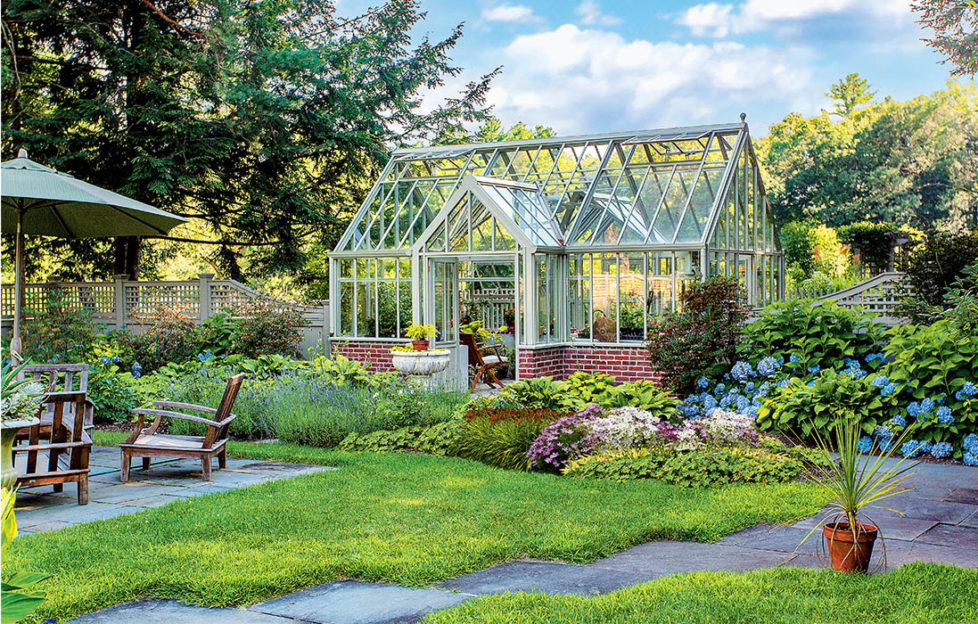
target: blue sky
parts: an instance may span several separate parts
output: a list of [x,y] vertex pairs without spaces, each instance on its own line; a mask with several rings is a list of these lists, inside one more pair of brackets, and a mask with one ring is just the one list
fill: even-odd
[[[919,38],[924,35],[909,8],[910,0],[728,0],[710,1],[576,0],[421,0],[429,16],[418,32],[441,38],[458,22],[465,22],[465,33],[453,56],[466,72],[436,97],[454,92],[459,85],[500,64],[504,67],[489,96],[495,113],[506,125],[519,121],[552,126],[560,134],[568,134],[735,121],[745,111],[754,134],[765,135],[769,125],[793,111],[809,115],[829,106],[825,93],[833,82],[853,71],[867,78],[880,97],[890,96],[901,101],[942,88],[949,77],[948,67]],[[360,11],[370,2],[340,0],[341,13]]]

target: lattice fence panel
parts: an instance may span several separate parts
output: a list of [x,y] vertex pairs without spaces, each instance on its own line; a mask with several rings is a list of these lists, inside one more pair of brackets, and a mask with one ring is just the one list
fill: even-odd
[[200,308],[200,289],[198,283],[190,282],[174,282],[170,283],[154,282],[135,284],[130,283],[125,286],[126,317],[144,317],[160,309],[171,309],[193,317],[199,316]]

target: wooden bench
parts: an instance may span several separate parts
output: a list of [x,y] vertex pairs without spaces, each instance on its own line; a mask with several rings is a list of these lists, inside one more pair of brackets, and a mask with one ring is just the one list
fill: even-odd
[[49,392],[40,412],[50,414],[51,420],[46,424],[38,423],[21,432],[28,443],[15,445],[12,450],[15,465],[18,471],[17,485],[24,487],[53,485],[55,493],[63,491],[63,483],[77,482],[79,506],[88,504],[89,456],[93,442],[77,416],[84,414],[87,397],[85,392]]
[[[133,457],[141,457],[144,471],[149,469],[152,457],[196,457],[201,459],[204,480],[211,480],[211,459],[217,455],[220,468],[226,468],[226,449],[229,427],[235,416],[231,411],[245,375],[239,374],[229,379],[219,406],[215,409],[208,407],[183,403],[163,401],[154,402],[152,409],[139,408],[132,411],[138,418],[135,431],[121,446],[122,482],[128,481]],[[164,417],[200,423],[208,426],[204,436],[188,436],[157,433]],[[172,410],[189,410],[211,415],[211,419]],[[151,425],[144,428],[145,416],[155,417]]]
[[[41,364],[37,365],[25,365],[18,375],[18,379],[34,378],[33,380],[45,386],[47,392],[78,392],[87,393],[89,370],[88,364]],[[83,426],[86,432],[90,432],[93,428],[94,405],[91,400],[86,397],[83,411]],[[52,415],[53,403],[48,403],[40,416],[42,429],[49,428],[52,422]],[[75,404],[66,405],[68,415],[74,418]]]
[[[485,375],[487,384],[491,387],[494,383],[500,388],[505,387],[494,374],[494,369],[510,363],[505,357],[499,355],[497,351],[503,347],[502,344],[478,347],[474,334],[460,333],[460,342],[467,347],[469,366],[476,370],[471,392],[474,392],[481,376]],[[494,351],[494,355],[485,355],[490,351]]]

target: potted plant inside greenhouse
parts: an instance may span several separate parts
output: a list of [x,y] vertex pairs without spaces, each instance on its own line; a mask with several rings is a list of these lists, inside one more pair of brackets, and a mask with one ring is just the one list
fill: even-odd
[[644,339],[644,307],[640,297],[633,291],[628,293],[624,296],[620,306],[619,314],[620,326],[620,339],[624,341],[640,341]]
[[[830,441],[816,434],[818,448],[826,461],[812,479],[831,497],[827,512],[802,542],[821,527],[825,543],[833,568],[841,572],[867,572],[876,540],[882,536],[879,528],[866,512],[872,509],[884,510],[890,509],[881,503],[886,499],[911,490],[900,485],[909,476],[914,465],[907,461],[908,453],[893,465],[886,465],[894,450],[900,448],[912,426],[906,428],[900,436],[891,437],[880,447],[873,438],[866,453],[860,453],[863,426],[853,414],[849,413],[844,415],[834,429],[834,446]],[[880,560],[885,563],[885,554]]]
[[406,330],[405,336],[412,339],[412,344],[415,351],[423,351],[428,349],[431,339],[436,337],[438,332],[433,324],[428,324],[422,325],[415,323],[411,323]]
[[17,379],[24,365],[13,368],[4,361],[0,373],[2,381],[2,442],[2,487],[10,490],[17,482],[17,473],[12,460],[12,446],[19,431],[38,423],[38,413],[45,396],[43,385],[30,379]]

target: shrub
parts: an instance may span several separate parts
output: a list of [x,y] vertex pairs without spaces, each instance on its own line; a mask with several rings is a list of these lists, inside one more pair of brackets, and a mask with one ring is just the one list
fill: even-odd
[[22,355],[27,359],[37,362],[84,362],[91,358],[94,346],[99,338],[89,310],[74,308],[64,301],[59,291],[55,289],[49,295],[48,304],[38,310],[32,310],[33,316],[24,323],[22,339],[23,343]]
[[549,409],[522,408],[514,410],[480,410],[467,413],[465,421],[454,447],[454,454],[467,459],[471,459],[496,467],[519,470],[528,470],[530,466],[528,452],[543,428],[562,415]]
[[868,354],[879,349],[882,339],[883,326],[873,321],[872,316],[831,302],[807,299],[777,302],[766,307],[757,319],[745,327],[743,339],[739,347],[742,357],[754,362],[769,356],[782,361],[789,372],[803,375],[810,367],[835,368],[843,366],[848,359],[863,359]]
[[170,362],[177,362],[195,359],[201,351],[200,336],[193,320],[185,314],[172,308],[161,308],[148,315],[143,321],[149,326],[141,333],[130,333],[120,334],[118,338],[121,348],[127,352],[127,361],[131,362],[134,371],[141,374],[152,372]]
[[374,452],[381,453],[403,451],[413,451],[437,455],[452,455],[463,428],[462,421],[452,420],[428,426],[420,426],[406,427],[393,430],[382,430],[369,433],[350,433],[339,445],[339,450],[363,452]]
[[947,291],[966,267],[978,261],[978,230],[950,233],[933,233],[927,236],[925,242],[917,246],[911,251],[909,261],[905,270],[906,276],[906,283],[910,296],[900,308],[900,313],[910,317],[918,322],[932,320],[939,311],[950,307],[945,298]]
[[132,418],[131,411],[161,397],[154,391],[159,390],[159,384],[149,378],[145,383],[128,372],[119,372],[117,367],[100,364],[91,367],[88,384],[88,397],[92,402],[95,423],[108,422],[129,422]]
[[702,376],[714,377],[719,375],[733,363],[743,324],[748,313],[744,291],[738,279],[716,276],[702,282],[693,282],[680,294],[680,309],[650,323],[647,346],[651,363],[663,376],[663,381],[667,387],[685,394],[692,390],[697,379]]
[[234,340],[235,353],[254,358],[266,354],[275,354],[293,357],[298,356],[302,336],[301,329],[307,324],[300,312],[292,308],[280,306],[264,299],[252,299],[237,308],[233,313],[237,318],[236,334]]

